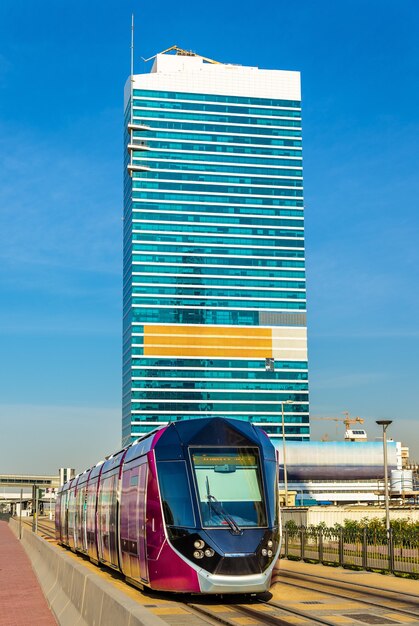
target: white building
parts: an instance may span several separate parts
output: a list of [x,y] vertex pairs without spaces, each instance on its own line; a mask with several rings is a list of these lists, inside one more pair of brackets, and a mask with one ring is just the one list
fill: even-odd
[[[383,445],[381,441],[369,442],[352,442],[348,441],[334,442],[291,442],[286,442],[286,459],[288,491],[295,494],[297,505],[311,505],[317,503],[331,503],[335,504],[354,503],[383,503],[384,488]],[[391,495],[396,498],[407,497],[413,490],[411,470],[403,470],[402,447],[401,442],[387,441],[388,459],[388,477]],[[277,450],[280,473],[280,490],[284,490],[284,451],[282,442],[273,442]]]

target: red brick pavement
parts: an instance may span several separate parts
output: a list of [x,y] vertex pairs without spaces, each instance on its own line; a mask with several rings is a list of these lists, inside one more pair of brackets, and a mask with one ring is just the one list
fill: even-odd
[[0,626],[56,626],[56,621],[48,606],[36,577],[33,571],[29,560],[23,548],[10,529],[6,521],[0,521]]

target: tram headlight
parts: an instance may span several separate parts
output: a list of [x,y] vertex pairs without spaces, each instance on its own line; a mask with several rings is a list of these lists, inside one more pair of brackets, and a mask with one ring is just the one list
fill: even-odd
[[213,549],[209,548],[207,548],[204,553],[206,557],[210,557],[214,556],[215,553]]
[[272,550],[269,549],[267,552],[268,557],[272,557],[273,553]]
[[201,539],[199,539],[194,542],[194,547],[198,550],[202,550],[205,544],[203,540]]
[[272,548],[273,544],[273,542],[274,541],[270,540],[267,542],[268,548]]
[[195,559],[202,559],[204,556],[204,552],[201,550],[198,550],[194,551],[193,555]]
[[264,547],[261,551],[263,557],[264,556],[266,557],[268,554],[268,550],[265,548]]

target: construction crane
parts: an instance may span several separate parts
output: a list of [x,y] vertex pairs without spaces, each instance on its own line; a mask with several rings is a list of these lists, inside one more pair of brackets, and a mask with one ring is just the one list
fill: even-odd
[[[212,64],[221,64],[221,62],[211,59],[202,56],[192,51],[188,51],[181,48],[175,45],[157,54],[165,54],[170,52],[175,51],[176,55],[181,56],[196,56],[201,58],[205,61]],[[142,59],[147,62],[155,58],[158,55],[155,55],[147,59]]]
[[309,419],[314,420],[324,420],[335,421],[336,425],[336,436],[338,433],[338,422],[342,421],[342,418],[332,417],[312,417]]
[[336,422],[336,433],[337,431],[338,422],[343,422],[345,426],[345,440],[352,440],[350,441],[359,440],[366,441],[367,437],[365,430],[353,431],[351,429],[351,425],[360,424],[364,424],[364,419],[359,417],[351,418],[348,411],[344,411],[343,414],[345,416],[344,418],[334,417],[312,417],[311,420],[330,420]]
[[350,428],[351,424],[355,424],[358,423],[362,424],[364,423],[364,419],[357,416],[354,419],[350,418],[350,415],[348,411],[344,411],[343,414],[346,417],[343,419],[344,425],[345,423],[346,430],[350,430]]

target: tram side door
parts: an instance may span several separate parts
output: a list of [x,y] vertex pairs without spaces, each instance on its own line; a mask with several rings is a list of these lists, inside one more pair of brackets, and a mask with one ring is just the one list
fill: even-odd
[[[123,551],[128,552],[123,558],[126,564],[126,569],[125,574],[135,580],[139,580],[140,576],[139,566],[138,545],[138,529],[139,525],[138,504],[138,476],[139,468],[138,466],[126,471],[126,483],[124,493],[126,500],[126,510],[128,514],[126,532],[127,540],[123,544]],[[121,532],[123,533],[125,529],[121,522]]]
[[139,523],[138,532],[139,530],[138,550],[140,569],[140,576],[142,581],[147,582],[149,581],[147,558],[147,547],[146,524],[146,505],[147,491],[148,469],[148,463],[146,462],[139,466],[138,489],[138,501]]
[[63,528],[62,539],[65,543],[68,543],[68,514],[69,516],[68,507],[68,492],[69,494],[68,488],[64,493],[64,495],[61,500],[62,504],[62,513],[61,517],[64,521],[64,523],[62,527]]
[[81,504],[82,508],[81,531],[81,539],[82,551],[87,553],[88,549],[87,525],[87,510],[88,494],[86,486],[83,490],[83,499]]

